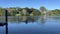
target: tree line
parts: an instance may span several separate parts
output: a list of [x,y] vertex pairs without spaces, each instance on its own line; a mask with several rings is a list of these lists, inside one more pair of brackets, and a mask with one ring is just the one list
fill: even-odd
[[26,8],[15,7],[3,8],[0,7],[0,16],[4,16],[5,14],[5,10],[8,10],[8,16],[34,16],[47,15],[60,15],[60,10],[59,9],[49,10],[47,9],[43,6],[42,6],[38,9],[32,8],[24,7]]

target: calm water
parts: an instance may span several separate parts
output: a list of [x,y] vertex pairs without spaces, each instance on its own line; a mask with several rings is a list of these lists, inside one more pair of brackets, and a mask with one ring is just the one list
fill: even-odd
[[[43,16],[36,16],[38,17],[34,16],[35,17],[25,16],[18,17],[12,16],[14,17],[8,17],[8,34],[60,34],[60,16],[47,16],[49,17]],[[4,26],[0,26],[0,33],[5,34],[6,31],[4,30],[6,29],[5,24]],[[2,21],[6,22],[5,21],[4,17],[0,17],[0,23],[1,21],[4,22]]]

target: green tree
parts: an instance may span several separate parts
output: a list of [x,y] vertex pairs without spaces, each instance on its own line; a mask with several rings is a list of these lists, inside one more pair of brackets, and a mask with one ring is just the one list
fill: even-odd
[[4,8],[0,8],[0,16],[5,16],[5,9]]
[[32,9],[32,14],[31,12],[30,16],[37,16],[41,14],[39,10],[32,8],[31,11]]
[[22,12],[24,16],[28,16],[29,14],[29,10],[31,10],[27,7],[26,7],[24,8],[23,8]]
[[41,14],[45,14],[46,12],[46,8],[43,6],[40,7]]
[[40,10],[42,12],[46,11],[46,9],[43,5],[42,7],[41,5]]

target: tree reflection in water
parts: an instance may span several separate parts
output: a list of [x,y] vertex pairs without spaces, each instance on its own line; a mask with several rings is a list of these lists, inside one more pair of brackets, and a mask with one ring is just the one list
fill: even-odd
[[47,19],[48,18],[44,15],[42,16],[41,16],[40,20],[41,18],[41,24],[45,24],[45,23]]
[[5,17],[0,17],[0,26],[5,26],[6,25],[5,21]]
[[10,18],[12,17],[8,18],[8,20],[9,22],[14,23],[22,23],[23,22],[27,24],[29,23],[33,23],[39,18],[35,16],[34,17],[32,16],[17,16],[19,17],[14,17]]
[[[25,24],[32,23],[37,23],[37,21],[42,24],[44,24],[46,21],[46,16],[11,16],[9,17],[8,18],[8,22],[13,23],[27,23]],[[0,18],[2,20],[5,18]],[[38,21],[39,20],[41,21]]]
[[[27,23],[25,24],[31,23],[35,23],[36,22],[37,24],[37,20],[40,20],[39,23],[44,24],[46,21],[46,16],[10,16],[12,17],[8,17],[8,22],[13,23]],[[0,18],[1,22],[4,18]]]
[[[60,19],[60,17],[49,17],[42,15],[44,16],[9,16],[8,18],[8,22],[13,23],[26,23],[26,24],[30,23],[34,23],[45,24],[45,23],[48,17],[48,19],[54,19],[55,20]],[[0,22],[5,22],[5,18],[4,17],[0,17]],[[38,22],[37,23],[37,21],[38,21]]]

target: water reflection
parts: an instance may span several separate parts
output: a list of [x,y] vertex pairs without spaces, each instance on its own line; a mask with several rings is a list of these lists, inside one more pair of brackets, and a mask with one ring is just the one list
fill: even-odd
[[45,16],[41,16],[40,21],[41,24],[45,24],[46,20],[47,22],[47,17]]
[[22,16],[20,17],[13,17],[15,18],[11,17],[13,18],[8,18],[8,21],[12,23],[12,22],[15,23],[15,22],[19,23],[23,22],[27,24],[27,23],[31,22],[33,22],[31,23],[36,22],[37,19],[38,21],[38,17],[37,16],[33,17],[27,16]]
[[[17,16],[19,17],[15,16],[9,16],[8,18],[8,22],[13,23],[22,23],[23,22],[27,24],[30,23],[34,23],[38,21],[39,21],[40,24],[45,24],[47,20],[51,20],[51,19],[55,20],[59,20],[60,18],[60,16],[56,17],[58,16],[52,17],[54,16]],[[4,17],[0,17],[0,22],[5,22],[5,18]]]
[[6,25],[5,21],[5,17],[0,17],[0,26],[2,26]]
[[6,25],[6,23],[2,23],[1,21],[0,26],[2,26]]
[[[59,21],[60,20],[60,16],[53,16],[55,17],[51,16],[17,16],[19,17],[15,16],[11,16],[9,17],[8,18],[8,22],[13,23],[22,23],[22,22],[27,24],[30,23],[35,23],[35,22],[41,24],[45,24],[47,20],[53,20],[57,21],[58,20]],[[5,18],[4,17],[0,17],[0,22],[2,22],[0,23],[5,22]],[[38,21],[39,22],[37,22],[37,21]]]
[[7,20],[5,16],[0,16],[0,34],[9,34],[7,33],[8,31],[7,30],[9,29],[6,27],[7,25]]
[[[9,21],[9,25],[8,26],[10,27],[8,28],[9,29],[8,31],[9,31],[9,34],[17,34],[18,33],[18,34],[52,34],[52,33],[55,34],[56,33],[58,34],[59,33],[60,34],[60,23],[56,23],[55,21],[57,20],[55,18],[58,18],[58,17],[52,17],[52,16],[20,16],[20,17],[11,17],[8,20]],[[59,19],[57,19],[58,21],[57,22],[60,22],[60,20]],[[17,23],[19,23],[18,25]],[[12,23],[14,23],[12,24]],[[39,23],[37,24],[37,23]],[[15,23],[16,23],[16,24]],[[38,25],[39,24],[39,25]]]
[[[18,30],[18,27],[20,30],[18,32],[27,30],[27,33],[29,29],[31,29],[30,33],[32,30],[36,32],[39,32],[39,31],[44,31],[44,27],[41,26],[41,27],[37,25],[36,25],[37,22],[38,24],[44,24],[47,23],[45,26],[46,29],[46,31],[50,31],[51,30],[52,31],[56,30],[56,28],[59,28],[60,27],[60,23],[55,23],[55,21],[60,22],[60,16],[57,17],[56,15],[54,18],[53,16],[18,16],[18,17],[17,16],[10,16],[10,17],[8,17],[8,23],[10,23],[9,25],[9,30],[11,32],[11,29],[12,29],[12,32],[14,32],[17,29]],[[0,23],[0,26],[3,26],[6,25],[6,23],[2,23],[2,22],[5,22],[5,18],[4,17],[0,17],[0,21],[1,23]],[[25,24],[22,24],[20,25],[20,24],[16,25],[17,23],[25,23]],[[28,23],[35,23],[35,24],[28,24]],[[16,24],[13,24],[13,25],[11,23],[16,23]],[[52,23],[52,21],[54,22]],[[26,24],[28,24],[27,26]],[[59,29],[58,31],[60,31]],[[42,29],[42,30],[39,29]],[[51,21],[49,22],[49,21]],[[48,23],[50,23],[48,24]],[[53,28],[53,27],[55,27]],[[23,30],[23,29],[25,29]],[[54,20],[54,21],[53,21]],[[19,26],[18,25],[19,25]],[[12,27],[12,28],[11,28]],[[10,29],[11,28],[11,29]],[[50,28],[51,28],[51,29]],[[3,29],[2,29],[3,30]],[[15,30],[14,29],[15,29]],[[14,31],[13,31],[14,30]]]
[[48,19],[59,20],[60,20],[60,16],[48,16]]

